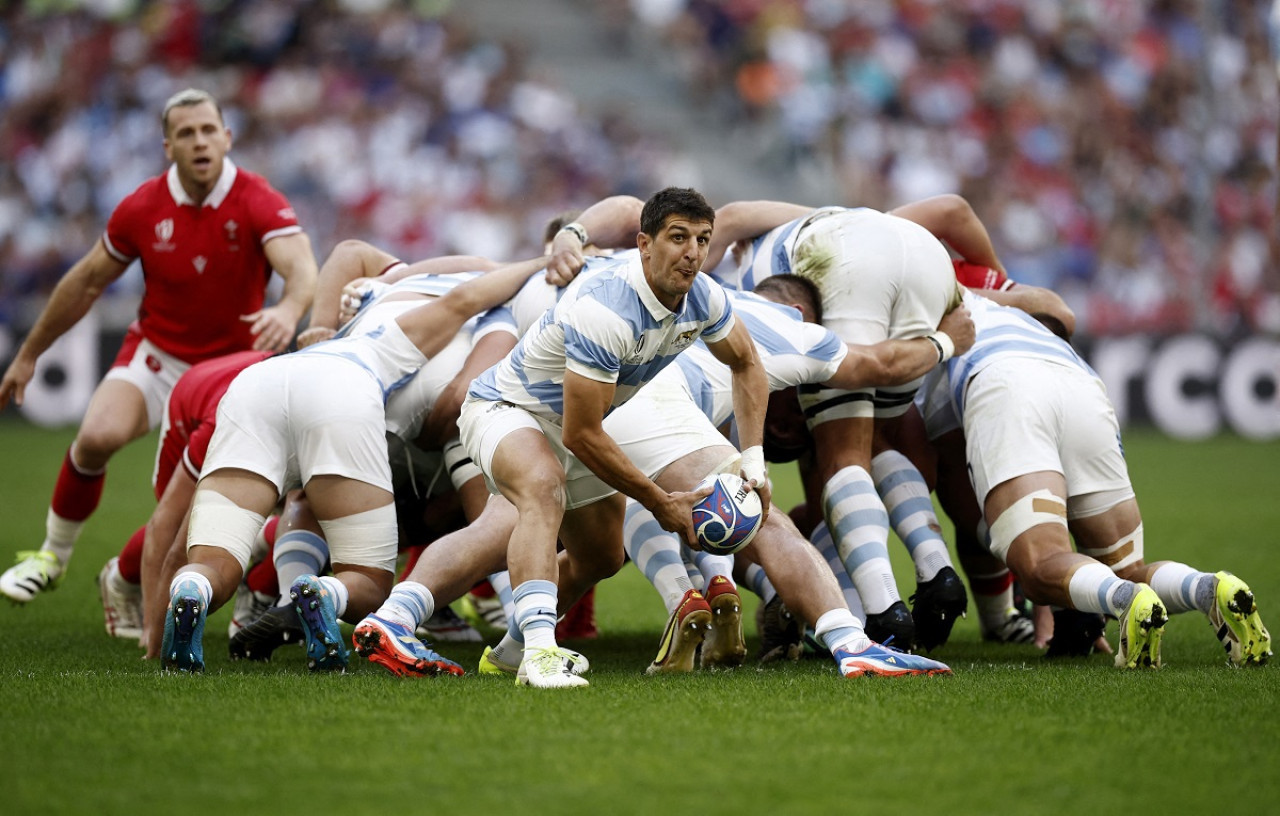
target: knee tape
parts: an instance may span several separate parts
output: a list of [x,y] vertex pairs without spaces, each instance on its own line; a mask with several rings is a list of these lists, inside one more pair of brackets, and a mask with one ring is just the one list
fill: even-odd
[[455,490],[461,489],[462,486],[475,477],[482,477],[483,473],[476,463],[470,457],[459,440],[455,440],[445,445],[443,452],[443,456],[446,468]]
[[187,548],[194,546],[212,546],[224,549],[235,557],[243,570],[248,566],[254,541],[265,523],[264,516],[241,507],[220,493],[206,489],[198,489],[193,500],[188,535]]
[[387,504],[382,507],[326,521],[319,522],[329,546],[331,563],[366,567],[394,572],[398,549],[398,529],[394,504]]
[[1142,561],[1144,557],[1143,528],[1140,523],[1137,528],[1130,534],[1108,547],[1093,549],[1080,549],[1079,552],[1092,558],[1107,566],[1114,572],[1120,572],[1129,567]]
[[990,546],[992,553],[1005,563],[1010,546],[1017,537],[1035,526],[1052,523],[1067,526],[1065,502],[1046,489],[1039,489],[1016,501],[1003,512],[990,526]]

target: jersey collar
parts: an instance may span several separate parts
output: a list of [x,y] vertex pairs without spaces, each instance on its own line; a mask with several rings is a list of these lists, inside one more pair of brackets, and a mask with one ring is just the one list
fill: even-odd
[[638,252],[628,265],[627,276],[642,302],[653,318],[660,323],[676,314],[663,305],[658,299],[645,276],[642,264]]
[[[230,158],[224,156],[222,172],[218,180],[201,205],[217,209],[226,198],[234,183],[238,172],[236,167]],[[195,206],[195,202],[187,193],[179,181],[176,164],[172,164],[167,173],[167,183],[169,192],[177,205],[188,205]]]

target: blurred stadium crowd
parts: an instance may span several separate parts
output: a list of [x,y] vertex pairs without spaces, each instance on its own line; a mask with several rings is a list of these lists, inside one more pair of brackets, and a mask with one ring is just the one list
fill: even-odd
[[[839,202],[887,208],[937,192],[960,192],[983,217],[1013,277],[1059,290],[1078,313],[1083,334],[1209,330],[1223,335],[1280,329],[1280,282],[1268,256],[1275,190],[1277,82],[1266,34],[1268,4],[1242,0],[949,0],[617,0],[578,2],[582,12],[598,15],[602,35],[654,57],[685,80],[691,99],[735,123],[769,126],[778,135],[764,155],[743,158],[785,172],[817,171],[838,184]],[[550,214],[616,192],[644,197],[662,183],[671,143],[614,114],[598,120],[580,110],[566,89],[530,70],[523,46],[487,40],[453,21],[448,0],[281,0],[272,3],[206,0],[143,4],[125,0],[6,4],[0,24],[0,323],[11,322],[17,299],[46,292],[100,232],[113,205],[161,166],[157,113],[168,94],[185,85],[204,86],[222,100],[236,140],[232,158],[267,177],[294,202],[322,257],[341,238],[360,237],[411,259],[452,251],[511,258],[532,251]]]

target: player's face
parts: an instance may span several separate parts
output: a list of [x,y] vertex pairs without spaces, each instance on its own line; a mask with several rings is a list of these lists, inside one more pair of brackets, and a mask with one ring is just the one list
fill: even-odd
[[705,261],[712,233],[712,226],[710,222],[673,215],[668,217],[655,237],[640,232],[638,242],[647,281],[662,303],[674,311],[681,299],[691,288]]
[[169,127],[164,143],[166,156],[177,165],[178,173],[185,187],[194,187],[206,192],[215,184],[221,173],[223,160],[231,145],[231,133],[225,126],[213,104],[205,102],[195,105],[175,107],[169,113]]

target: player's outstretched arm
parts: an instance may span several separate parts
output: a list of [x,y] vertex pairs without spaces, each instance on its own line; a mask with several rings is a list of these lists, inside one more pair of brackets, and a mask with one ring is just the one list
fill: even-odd
[[48,302],[25,339],[0,382],[0,410],[12,400],[17,404],[22,404],[25,388],[34,375],[36,361],[56,340],[82,319],[108,285],[122,274],[128,266],[110,255],[100,239],[81,259],[76,262],[56,286]]
[[936,365],[971,348],[976,336],[974,325],[967,309],[961,305],[947,313],[939,325],[938,333],[947,335],[946,341],[939,343],[925,337],[903,340],[887,340],[871,345],[851,345],[835,376],[823,384],[845,390],[902,385],[923,376]]
[[407,312],[395,319],[408,338],[428,357],[435,355],[448,344],[467,320],[510,299],[531,276],[545,268],[547,256],[542,256],[532,259],[506,264],[479,277],[460,284],[441,297]]
[[341,324],[340,309],[348,284],[375,277],[401,262],[398,258],[367,242],[355,239],[340,241],[320,267],[308,328],[298,336],[298,346],[302,347],[331,338]]
[[467,392],[474,379],[505,357],[516,346],[517,338],[507,331],[492,331],[479,339],[472,348],[462,368],[443,389],[425,419],[415,444],[424,450],[438,450],[446,443],[457,437],[459,432],[456,423]]
[[174,471],[145,528],[141,568],[144,610],[143,627],[147,659],[159,656],[169,584],[178,567],[185,562],[186,521],[196,487],[196,480],[181,466]]
[[1047,317],[1060,324],[1061,331],[1057,331],[1050,322],[1045,323],[1066,341],[1074,334],[1076,323],[1074,313],[1057,293],[1045,288],[1020,283],[1016,287],[1006,290],[975,290],[981,295],[1002,305],[1015,307],[1042,320]]
[[285,281],[284,291],[279,302],[252,314],[242,316],[240,320],[251,323],[250,331],[255,337],[254,350],[282,351],[287,348],[294,337],[298,322],[311,306],[316,292],[318,272],[309,237],[304,231],[271,239],[264,246],[264,252],[270,264]]
[[753,239],[787,222],[804,217],[814,211],[813,207],[778,201],[762,200],[730,202],[717,209],[712,237],[703,269],[713,269],[736,241]]
[[956,194],[944,194],[912,202],[892,210],[888,213],[910,220],[924,227],[948,245],[966,261],[972,264],[989,267],[1004,274],[1005,270],[996,253],[987,230],[966,199]]

